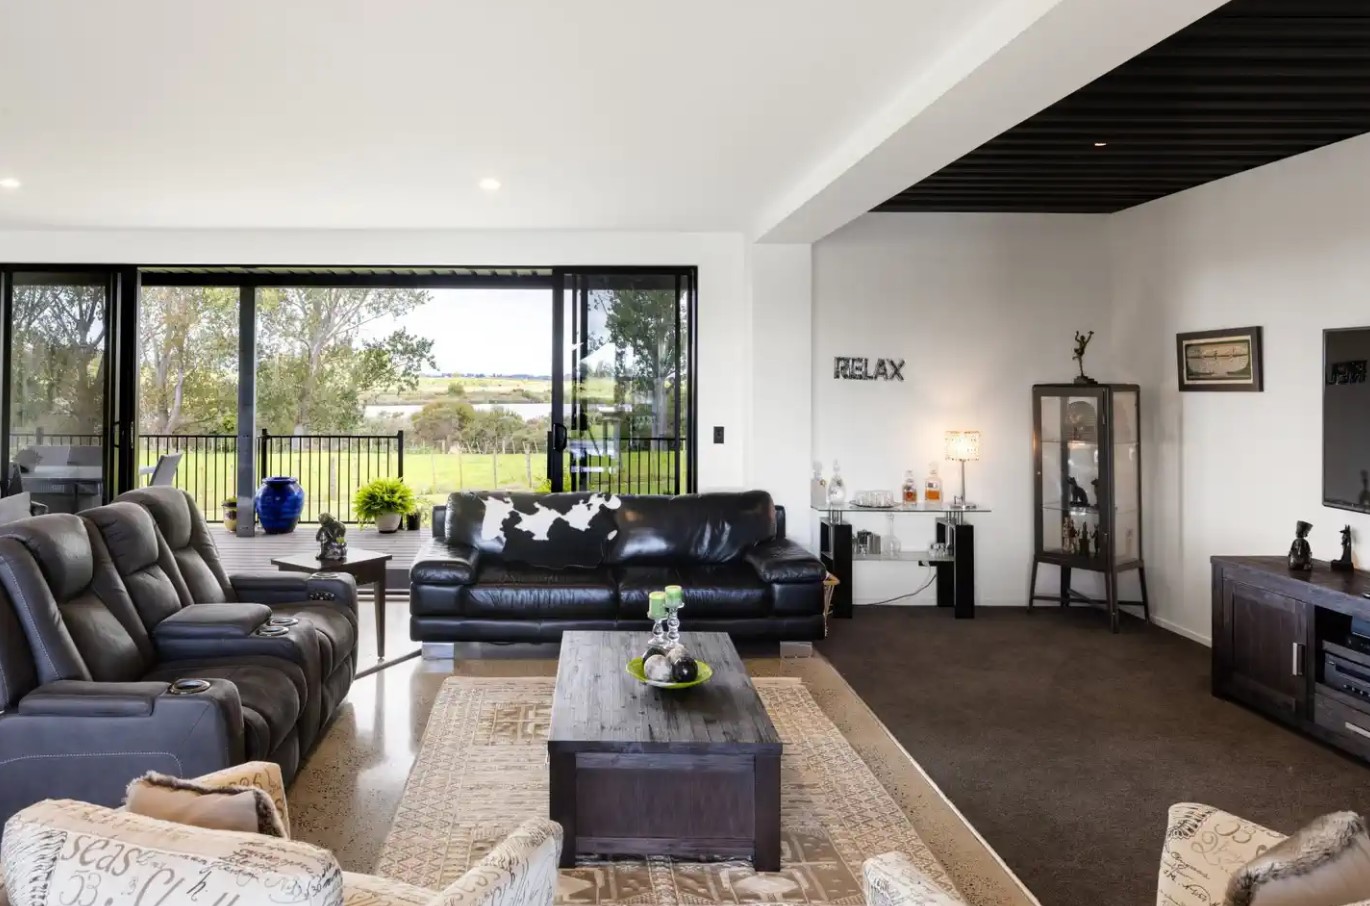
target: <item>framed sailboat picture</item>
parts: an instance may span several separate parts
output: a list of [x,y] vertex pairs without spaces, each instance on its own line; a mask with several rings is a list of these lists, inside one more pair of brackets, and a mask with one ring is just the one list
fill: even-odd
[[1261,326],[1177,334],[1177,364],[1180,391],[1237,391],[1260,392],[1263,388]]

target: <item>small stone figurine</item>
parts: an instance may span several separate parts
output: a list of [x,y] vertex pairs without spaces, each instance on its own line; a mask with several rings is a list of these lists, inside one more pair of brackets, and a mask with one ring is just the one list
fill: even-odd
[[1342,552],[1338,559],[1331,561],[1330,566],[1333,571],[1346,572],[1353,571],[1354,567],[1351,548],[1352,540],[1352,531],[1350,525],[1346,525],[1341,531]]
[[1091,555],[1091,541],[1098,538],[1092,538],[1089,532],[1088,524],[1084,524],[1081,528],[1079,537],[1077,554],[1088,559]]
[[1086,335],[1076,330],[1075,335],[1075,349],[1073,357],[1078,362],[1079,374],[1074,380],[1074,384],[1085,385],[1092,385],[1098,382],[1085,374],[1083,368],[1083,361],[1087,347],[1094,334],[1092,330]]
[[1288,566],[1291,571],[1312,571],[1312,560],[1311,549],[1306,536],[1313,526],[1305,521],[1297,521],[1296,526],[1296,539],[1292,542],[1288,557]]
[[321,547],[318,559],[322,561],[336,561],[345,560],[347,555],[346,528],[343,524],[327,513],[322,513],[320,517],[320,526],[316,534],[316,541],[320,542]]
[[1074,477],[1068,477],[1068,484],[1070,492],[1071,506],[1089,507],[1089,499],[1087,493]]

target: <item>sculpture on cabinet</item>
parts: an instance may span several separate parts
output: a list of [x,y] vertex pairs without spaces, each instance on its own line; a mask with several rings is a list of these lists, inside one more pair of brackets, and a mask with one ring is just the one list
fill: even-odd
[[1079,369],[1079,374],[1074,380],[1074,384],[1087,385],[1097,384],[1097,381],[1085,374],[1083,368],[1083,361],[1087,347],[1094,334],[1092,330],[1086,335],[1076,330],[1075,335],[1075,349],[1073,357],[1077,362]]
[[1078,533],[1073,520],[1069,515],[1064,515],[1062,522],[1062,548],[1064,552],[1074,554],[1077,548]]
[[1311,549],[1306,537],[1313,525],[1301,520],[1296,523],[1296,537],[1291,546],[1288,557],[1288,566],[1291,571],[1312,571],[1312,560]]
[[1091,537],[1087,523],[1081,527],[1079,538],[1077,554],[1088,559],[1091,555],[1091,540],[1097,542],[1097,531],[1095,536]]
[[1330,566],[1333,571],[1349,572],[1354,569],[1351,546],[1352,542],[1352,531],[1350,525],[1346,525],[1341,531],[1342,553],[1338,559],[1331,561]]
[[1080,506],[1087,507],[1090,505],[1088,496],[1084,489],[1078,483],[1074,477],[1068,477],[1067,479],[1070,491],[1072,506]]

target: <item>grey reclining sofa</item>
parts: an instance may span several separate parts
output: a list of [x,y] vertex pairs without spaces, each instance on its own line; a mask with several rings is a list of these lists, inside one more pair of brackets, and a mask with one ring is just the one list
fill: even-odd
[[[274,760],[291,779],[341,703],[355,663],[356,587],[350,576],[283,576],[275,587],[260,579],[224,580],[217,595],[198,587],[194,542],[175,551],[151,511],[160,503],[176,513],[174,493],[188,509],[189,538],[204,532],[204,520],[181,491],[160,487],[151,499],[118,502],[81,513],[37,516],[0,526],[0,823],[27,805],[46,798],[69,798],[117,806],[129,781],[150,769],[190,777],[248,760]],[[223,576],[217,559],[200,556],[208,575]],[[237,601],[235,589],[252,589],[255,601]]]

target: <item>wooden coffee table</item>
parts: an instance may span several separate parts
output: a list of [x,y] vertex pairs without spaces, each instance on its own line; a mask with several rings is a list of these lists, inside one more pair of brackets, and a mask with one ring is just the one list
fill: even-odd
[[689,690],[660,690],[640,683],[625,673],[625,664],[645,648],[649,637],[643,632],[568,631],[563,634],[549,734],[550,816],[564,828],[562,867],[574,866],[577,855],[659,855],[695,858],[750,858],[759,872],[780,870],[780,761],[783,746],[727,633],[685,633],[683,640],[692,653],[715,668],[711,681]]

